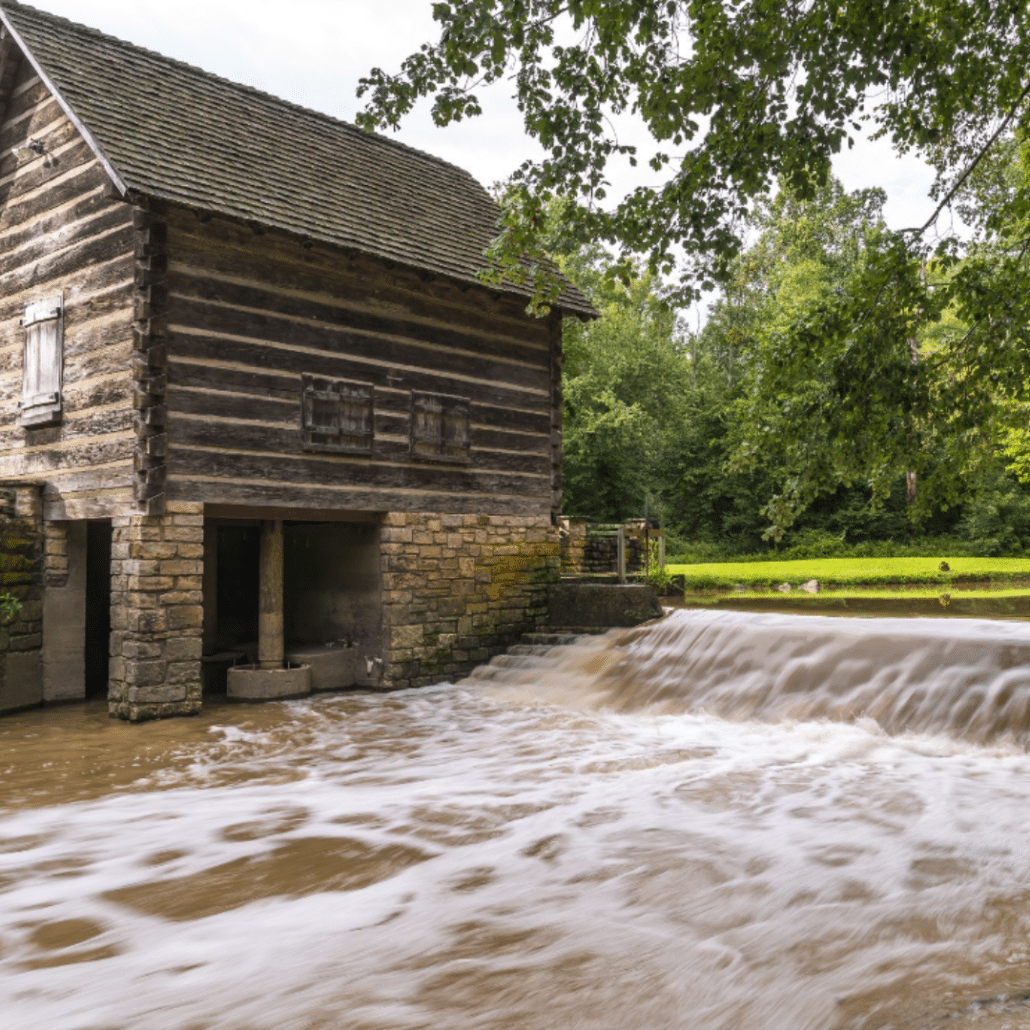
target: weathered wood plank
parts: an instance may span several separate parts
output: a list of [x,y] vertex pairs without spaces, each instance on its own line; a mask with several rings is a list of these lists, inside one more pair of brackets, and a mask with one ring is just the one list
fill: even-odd
[[[132,385],[127,374],[112,378],[107,376],[69,383],[67,376],[62,394],[65,415],[78,413],[90,408],[108,405],[123,401],[128,405],[131,399]],[[0,413],[15,412],[22,393],[21,375],[0,378]]]
[[8,421],[0,425],[0,452],[23,448],[26,444],[35,445],[63,442],[130,429],[134,426],[132,410],[120,406],[112,409],[91,410],[81,415],[66,420],[57,426],[34,429],[27,429],[12,424]]
[[[495,335],[488,319],[480,318],[480,325],[474,329],[437,318],[432,320],[408,317],[380,303],[376,308],[354,301],[352,287],[315,297],[274,290],[259,284],[241,284],[186,271],[174,266],[170,278],[171,292],[182,303],[191,300],[266,312],[280,316],[383,336],[390,336],[482,356],[501,358],[537,367],[546,367],[548,359],[548,340],[540,338],[537,325],[525,326],[519,338]],[[175,313],[176,319],[187,321],[187,316]],[[187,324],[204,324],[195,320]]]
[[319,349],[331,354],[344,354],[356,359],[481,379],[542,391],[549,389],[550,377],[546,357],[540,359],[535,366],[478,356],[471,350],[459,351],[418,341],[356,332],[343,325],[331,326],[314,322],[303,322],[269,313],[260,314],[238,308],[232,308],[174,297],[170,305],[171,329],[226,334],[278,345]]
[[45,157],[35,156],[19,168],[15,175],[0,182],[0,206],[13,203],[42,186],[68,173],[95,160],[91,150],[84,141],[79,140],[53,153],[48,153]]
[[546,344],[546,325],[525,315],[525,300],[473,284],[456,283],[445,278],[428,277],[412,269],[395,266],[387,270],[381,260],[317,244],[309,251],[295,238],[274,230],[258,237],[245,227],[217,218],[200,224],[192,214],[173,207],[169,212],[170,253],[188,269],[205,269],[227,278],[258,283],[267,282],[266,270],[270,264],[277,268],[275,286],[317,295],[335,295],[342,280],[346,280],[346,296],[353,301],[369,301],[378,309],[393,308],[398,314],[436,319],[459,326],[509,335],[516,341],[534,338]]
[[[67,155],[83,152],[70,144],[81,143],[79,134],[72,122],[62,115],[58,120],[35,125],[35,117],[30,117],[16,125],[8,135],[8,140],[2,144],[4,150],[0,154],[0,187],[9,182],[19,181],[24,169],[34,162],[39,162],[42,168],[60,175],[74,163]],[[39,155],[30,150],[15,150],[32,140],[40,142],[45,146],[45,155]]]
[[50,472],[43,489],[44,496],[93,491],[103,491],[109,489],[132,487],[135,477],[130,463],[116,468],[109,468]]
[[0,147],[6,149],[15,145],[14,140],[23,137],[31,137],[34,132],[62,119],[67,119],[57,100],[52,95],[47,95],[36,104],[19,110],[17,114],[5,111],[0,122]]
[[[169,365],[169,385],[220,391],[205,400],[199,396],[182,404],[195,406],[180,408],[194,413],[219,414],[218,407],[222,392],[247,395],[250,399],[245,403],[253,405],[259,398],[271,398],[299,405],[300,385],[298,375],[273,371],[244,369],[197,363],[176,357]],[[530,411],[474,402],[472,408],[471,421],[502,430],[548,436],[550,431],[550,414],[546,411]],[[376,409],[407,414],[410,409],[410,391],[376,386]],[[244,408],[234,408],[233,413],[242,412]],[[249,417],[240,413],[235,417]]]
[[[169,402],[171,413],[225,419],[245,419],[284,423],[300,432],[300,409],[299,390],[295,389],[289,399],[265,397],[257,405],[253,397],[243,397],[223,392],[205,392],[177,389],[173,385]],[[550,454],[551,437],[539,415],[534,417],[536,431],[517,431],[511,428],[499,429],[483,423],[480,408],[473,406],[471,415],[473,446],[491,450],[506,450],[538,454]],[[410,396],[400,391],[390,394],[383,390],[376,395],[375,436],[400,435],[407,438],[409,432]],[[223,429],[227,439],[236,440],[235,431],[231,423]],[[503,413],[497,417],[503,422]]]
[[123,206],[110,205],[91,216],[77,221],[69,220],[59,229],[39,236],[33,241],[24,243],[18,247],[8,247],[5,240],[0,242],[0,278],[26,266],[35,265],[45,259],[74,248],[80,253],[86,252],[91,241],[98,241],[116,232],[127,233],[128,225]]
[[16,82],[7,113],[7,118],[17,117],[26,111],[30,110],[51,97],[50,92],[42,81],[35,73],[30,63],[22,60],[19,72],[19,78],[27,68],[32,72],[32,78],[23,82]]
[[119,462],[131,468],[132,452],[135,441],[134,435],[117,434],[113,437],[97,437],[84,444],[73,447],[62,446],[55,449],[28,451],[6,452],[0,455],[0,476],[8,478],[61,475],[65,471],[83,467],[87,468]]
[[[74,333],[66,333],[65,368],[65,378],[68,383],[94,376],[124,369],[128,377],[129,355],[131,348],[131,326],[117,321],[107,320],[98,324],[77,329]],[[22,348],[16,336],[14,345],[0,351],[0,377],[20,376],[23,362]]]
[[103,189],[109,180],[97,161],[67,171],[63,178],[49,183],[43,188],[17,202],[8,202],[0,206],[0,232],[7,231],[10,227],[30,224],[46,213],[94,190]]
[[44,494],[43,503],[44,519],[49,520],[105,519],[123,515],[134,509],[133,495],[130,486],[71,495],[63,493]]
[[181,327],[171,326],[169,332],[169,361],[173,367],[177,356],[237,362],[255,368],[347,379],[384,387],[421,390],[468,397],[474,402],[524,409],[549,411],[549,394],[507,386],[489,381],[468,380],[451,375],[409,369],[352,358],[348,355],[290,349],[273,344],[234,340],[184,332]]
[[70,202],[41,214],[28,225],[13,226],[4,231],[0,231],[0,253],[7,253],[54,233],[58,233],[66,227],[90,218],[106,210],[124,206],[108,197],[102,189],[96,189],[86,194],[74,197]]
[[416,490],[499,493],[543,496],[549,503],[549,480],[547,475],[511,474],[431,463],[387,464],[364,458],[350,458],[342,455],[324,456],[304,453],[289,457],[273,454],[237,453],[231,450],[200,449],[177,444],[175,430],[170,433],[169,472],[181,476],[240,478],[297,485],[346,484],[380,489],[397,488]]
[[331,508],[365,512],[370,511],[430,511],[443,513],[496,514],[535,516],[549,513],[547,497],[509,493],[452,494],[447,492],[348,489],[330,490],[323,487],[310,487],[262,482],[187,479],[172,474],[165,489],[169,500],[194,501],[225,505],[256,505],[303,509]]
[[[169,421],[169,433],[174,447],[219,447],[286,455],[302,455],[300,427],[290,428],[177,417],[172,414]],[[478,471],[511,471],[544,476],[550,474],[550,457],[548,453],[517,453],[487,449],[479,444],[474,428],[472,434],[472,468]],[[373,442],[373,453],[366,461],[388,461],[395,464],[410,464],[422,467],[419,461],[411,456],[407,440],[384,439],[378,435]],[[349,465],[336,467],[336,478],[346,478],[350,476]]]
[[[64,289],[66,313],[66,335],[81,332],[81,327],[117,312],[130,321],[132,314],[131,303],[133,284],[125,273],[132,270],[130,263],[119,258],[113,263],[86,268],[54,285]],[[0,299],[0,334],[6,334],[8,339],[13,336],[26,306],[41,292],[47,292],[48,284],[42,283]]]
[[131,229],[120,228],[81,246],[44,257],[35,265],[16,269],[0,278],[0,291],[7,295],[37,287],[41,284],[70,278],[87,266],[95,266],[117,261],[125,263],[110,273],[110,282],[127,279],[132,269],[132,252]]

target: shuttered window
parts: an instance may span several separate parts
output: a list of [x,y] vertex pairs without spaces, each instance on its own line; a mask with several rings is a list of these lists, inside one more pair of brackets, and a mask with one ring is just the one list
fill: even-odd
[[23,385],[19,422],[22,426],[40,426],[60,422],[62,411],[63,324],[64,320],[63,297],[57,296],[28,305],[22,323],[24,334]]
[[304,450],[364,454],[371,454],[374,434],[374,389],[371,385],[321,378],[305,374],[302,378],[302,424],[303,446]]
[[470,462],[470,403],[467,398],[438,394],[413,392],[411,403],[411,452],[413,456],[429,460],[463,463]]

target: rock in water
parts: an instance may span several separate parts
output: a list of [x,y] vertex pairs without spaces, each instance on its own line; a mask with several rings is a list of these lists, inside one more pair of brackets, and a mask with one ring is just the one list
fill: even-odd
[[820,591],[820,585],[818,580],[813,579],[801,585],[799,589],[811,594],[818,594]]

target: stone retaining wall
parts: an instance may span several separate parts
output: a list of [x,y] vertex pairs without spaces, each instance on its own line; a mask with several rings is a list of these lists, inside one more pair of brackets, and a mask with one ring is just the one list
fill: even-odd
[[166,515],[123,516],[113,520],[111,639],[109,702],[111,714],[133,721],[199,713],[201,706],[201,668],[203,612],[204,505],[168,502]]
[[389,513],[381,528],[381,555],[385,667],[382,686],[391,688],[418,686],[459,678],[517,641],[523,632],[538,630],[547,620],[548,585],[560,577],[559,535],[549,516],[531,517]]
[[10,620],[0,618],[0,711],[8,711],[40,704],[42,699],[41,649],[42,645],[42,547],[43,533],[41,492],[36,486],[0,488],[0,593],[12,594],[21,604],[21,611]]

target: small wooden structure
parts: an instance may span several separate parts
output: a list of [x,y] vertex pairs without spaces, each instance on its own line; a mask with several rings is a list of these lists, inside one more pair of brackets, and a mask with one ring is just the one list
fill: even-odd
[[545,620],[546,584],[559,573],[561,317],[592,317],[589,303],[570,285],[548,318],[529,318],[521,290],[488,288],[476,278],[498,219],[494,202],[467,173],[430,155],[15,2],[0,0],[0,482],[26,495],[20,503],[45,540],[38,701],[106,694],[113,714],[136,720],[198,711],[203,683],[216,690],[233,664],[280,667],[289,648],[348,647],[358,684],[408,687],[456,676]]

